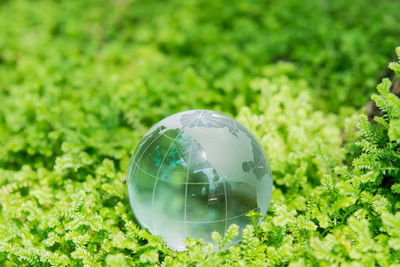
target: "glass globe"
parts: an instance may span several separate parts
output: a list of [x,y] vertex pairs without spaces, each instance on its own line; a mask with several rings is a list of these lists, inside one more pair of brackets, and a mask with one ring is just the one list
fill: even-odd
[[[187,237],[200,238],[204,241],[211,242],[211,233],[215,231],[220,232],[222,236],[231,224],[238,224],[240,232],[250,221],[246,215],[249,211],[254,210],[265,214],[268,208],[272,191],[272,180],[270,167],[263,149],[252,134],[243,126],[231,117],[210,110],[191,110],[172,115],[164,119],[155,125],[143,136],[131,158],[128,170],[127,183],[130,204],[137,220],[142,227],[148,228],[152,234],[162,236],[170,247],[177,250],[185,249],[184,242]],[[240,241],[240,234],[233,242]]]

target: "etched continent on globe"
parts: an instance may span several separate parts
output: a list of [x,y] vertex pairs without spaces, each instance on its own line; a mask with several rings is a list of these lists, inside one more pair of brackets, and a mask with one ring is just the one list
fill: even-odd
[[[162,236],[171,248],[178,250],[183,250],[186,237],[199,238],[207,242],[211,242],[211,234],[214,230],[223,234],[231,224],[237,224],[241,229],[251,222],[246,215],[249,211],[254,210],[265,214],[268,208],[272,191],[272,181],[271,172],[267,158],[262,148],[252,134],[243,126],[235,120],[217,112],[205,110],[191,110],[172,115],[164,119],[152,127],[140,141],[130,161],[127,180],[128,193],[131,206],[137,220],[142,227],[148,228],[152,234]],[[233,242],[240,241],[240,234]]]

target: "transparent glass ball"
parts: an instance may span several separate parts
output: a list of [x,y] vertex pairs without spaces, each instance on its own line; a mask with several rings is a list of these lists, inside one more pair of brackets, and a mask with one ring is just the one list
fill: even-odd
[[[210,110],[191,110],[172,115],[164,119],[152,127],[141,139],[131,158],[128,170],[127,183],[130,205],[139,224],[148,229],[152,234],[162,236],[170,247],[177,250],[184,250],[186,237],[199,238],[206,242],[211,242],[211,232],[216,231],[223,235],[228,227],[232,224],[238,224],[240,232],[250,222],[249,217],[245,215],[252,210],[266,214],[270,201],[272,190],[272,180],[270,167],[264,151],[253,135],[243,126],[231,117]],[[240,239],[240,235],[232,242],[237,243]]]

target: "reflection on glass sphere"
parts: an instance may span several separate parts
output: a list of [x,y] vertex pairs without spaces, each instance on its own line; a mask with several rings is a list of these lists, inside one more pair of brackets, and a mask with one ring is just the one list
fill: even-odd
[[[162,236],[171,248],[178,250],[183,250],[186,237],[199,238],[207,242],[211,242],[211,233],[216,230],[223,235],[226,229],[232,224],[238,224],[240,230],[251,221],[246,215],[249,211],[254,210],[266,214],[269,205],[272,189],[272,179],[269,163],[263,149],[254,137],[246,128],[230,117],[213,111],[203,110],[191,110],[172,115],[164,119],[152,127],[142,138],[133,154],[129,165],[127,181],[129,200],[136,218],[142,227],[148,228],[152,234]],[[240,241],[240,234],[233,242]]]

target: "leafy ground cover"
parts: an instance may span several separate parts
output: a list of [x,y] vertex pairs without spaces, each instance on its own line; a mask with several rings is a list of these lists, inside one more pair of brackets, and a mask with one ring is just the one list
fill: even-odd
[[[400,259],[400,99],[390,92],[391,80],[382,78],[385,74],[395,81],[400,73],[400,48],[394,53],[400,34],[400,2],[387,0],[321,1],[157,1],[18,1],[0,1],[0,265],[9,266],[68,266],[193,265],[215,266],[224,265],[288,265],[399,266]],[[127,200],[125,177],[130,154],[147,128],[162,118],[175,112],[194,108],[207,108],[233,115],[259,137],[269,156],[274,178],[274,190],[268,217],[258,225],[250,225],[242,232],[242,243],[227,250],[214,251],[214,247],[223,247],[238,231],[233,225],[224,237],[214,234],[215,244],[201,245],[198,240],[188,240],[188,250],[182,253],[170,250],[161,238],[150,234],[136,225]],[[371,96],[383,113],[371,123],[361,108],[367,103]],[[254,221],[260,215],[252,214]]]

